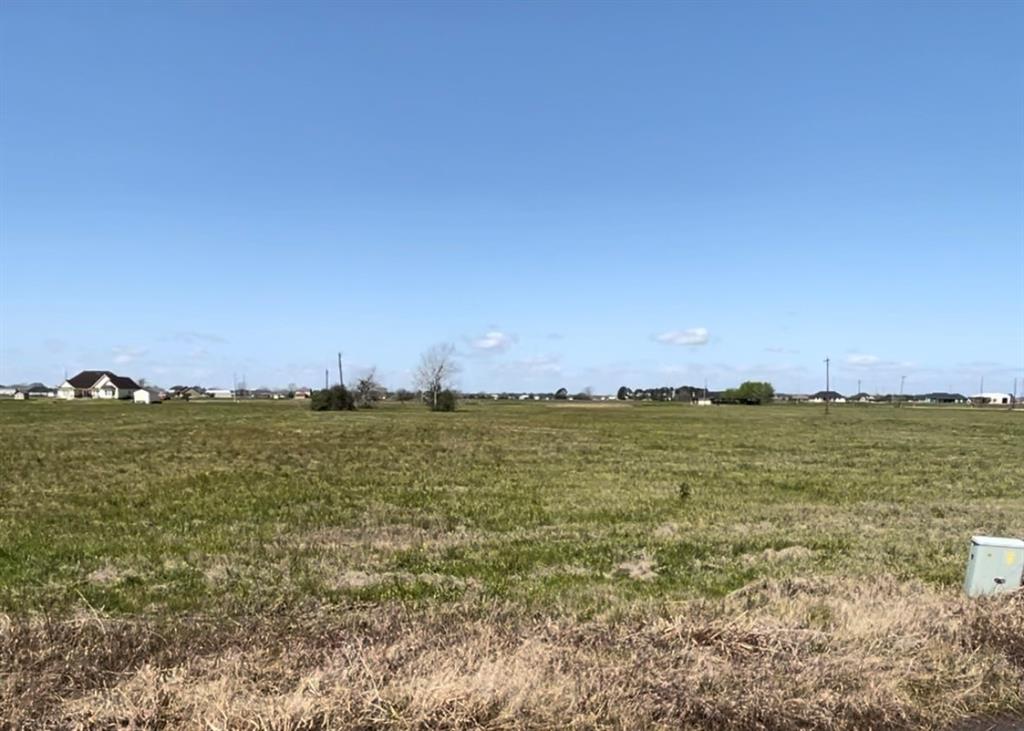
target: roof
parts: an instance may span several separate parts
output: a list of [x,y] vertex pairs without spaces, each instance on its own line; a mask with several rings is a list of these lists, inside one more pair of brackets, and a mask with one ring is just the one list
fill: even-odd
[[972,543],[981,546],[1008,548],[1024,549],[1024,541],[1019,539],[985,536],[972,536]]
[[846,398],[843,395],[835,391],[819,391],[814,394],[812,398],[826,399],[830,400],[834,400],[842,398]]
[[109,371],[101,370],[96,371],[92,370],[86,370],[68,379],[68,383],[76,389],[86,389],[90,388],[104,376],[107,376],[114,385],[120,389],[138,389],[139,385],[132,379],[128,377],[120,376]]

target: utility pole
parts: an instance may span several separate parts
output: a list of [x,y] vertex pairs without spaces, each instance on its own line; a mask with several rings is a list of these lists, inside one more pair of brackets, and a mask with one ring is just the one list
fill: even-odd
[[1011,395],[1010,408],[1012,410],[1015,408],[1017,397],[1018,380],[1015,376],[1013,384],[1013,391]]
[[859,395],[861,392],[861,379],[858,379],[857,394]]
[[902,405],[904,389],[904,384],[906,376],[901,374],[899,393],[899,403],[900,407]]
[[829,402],[831,398],[830,391],[830,358],[826,357],[824,361],[826,368],[826,381],[825,404],[825,414],[828,415],[829,411]]
[[325,369],[325,390],[329,389],[329,369]]
[[339,351],[337,355],[338,359],[339,385],[344,385],[343,377],[342,362],[342,353]]

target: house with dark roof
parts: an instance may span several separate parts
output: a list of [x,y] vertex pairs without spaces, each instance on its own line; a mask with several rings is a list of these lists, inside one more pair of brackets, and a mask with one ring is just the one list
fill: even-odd
[[134,392],[141,387],[133,379],[115,374],[109,371],[96,371],[90,370],[81,372],[72,378],[65,380],[57,390],[57,397],[68,400],[82,398],[119,399],[132,399]]

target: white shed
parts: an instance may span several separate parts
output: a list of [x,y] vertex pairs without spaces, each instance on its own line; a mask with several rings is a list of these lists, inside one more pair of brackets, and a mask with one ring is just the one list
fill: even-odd
[[147,388],[139,388],[133,392],[133,399],[135,403],[149,404],[160,403],[162,399],[160,393],[157,389]]

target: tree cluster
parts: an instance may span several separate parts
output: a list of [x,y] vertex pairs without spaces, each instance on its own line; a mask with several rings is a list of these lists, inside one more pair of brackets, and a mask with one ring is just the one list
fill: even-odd
[[[400,402],[412,401],[418,397],[433,411],[456,411],[458,400],[454,387],[454,379],[459,371],[459,365],[455,358],[455,347],[447,343],[432,347],[423,354],[414,375],[417,392],[401,388],[394,393],[394,398]],[[372,368],[349,387],[338,385],[312,392],[311,409],[317,411],[353,410],[357,408],[373,408],[378,401],[388,398],[389,392],[377,379],[376,368]]]
[[720,401],[724,403],[732,403],[754,405],[769,403],[774,399],[775,391],[770,382],[745,381],[738,388],[728,389],[722,394]]

